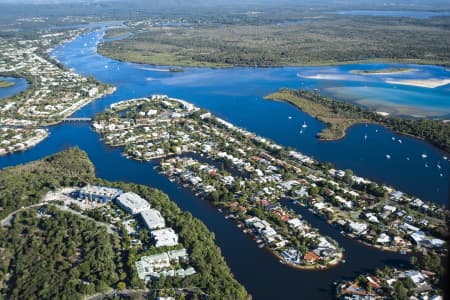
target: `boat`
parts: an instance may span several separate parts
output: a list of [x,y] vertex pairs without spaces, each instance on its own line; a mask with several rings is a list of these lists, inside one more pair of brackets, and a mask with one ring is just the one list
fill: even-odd
[[301,129],[299,133],[302,134],[303,132]]
[[264,246],[264,244],[262,244],[258,245],[259,248],[263,248]]
[[409,161],[411,159],[409,157],[405,157],[407,158],[405,159]]
[[368,137],[366,133],[364,136],[364,137],[366,141]]
[[389,159],[392,157],[388,154],[386,154],[386,158]]
[[302,128],[304,128],[308,127],[308,126],[304,120],[303,126],[302,124]]
[[448,159],[447,156],[443,156],[443,159],[446,160]]
[[394,141],[395,141],[395,137],[390,138]]
[[290,116],[288,116],[289,121],[291,119],[293,118]]
[[398,141],[401,145],[402,141],[401,138],[400,140],[399,138]]
[[425,162],[425,167],[428,168],[428,164],[426,163]]
[[427,155],[426,154],[422,154],[421,156],[423,159],[427,158]]
[[439,161],[437,164],[437,168],[440,169],[441,169],[441,164],[440,166]]

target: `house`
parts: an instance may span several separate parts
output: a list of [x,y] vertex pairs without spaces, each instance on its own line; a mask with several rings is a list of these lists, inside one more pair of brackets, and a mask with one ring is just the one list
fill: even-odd
[[392,239],[391,238],[390,236],[385,233],[381,233],[379,237],[378,237],[376,242],[380,244],[385,244],[390,243]]
[[350,221],[349,223],[350,231],[354,233],[359,235],[360,234],[364,233],[367,229],[368,228],[367,224],[363,223],[354,222]]
[[312,263],[310,264],[317,262],[315,261],[319,260],[320,256],[313,252],[314,251],[310,251],[306,253],[303,258],[305,262]]

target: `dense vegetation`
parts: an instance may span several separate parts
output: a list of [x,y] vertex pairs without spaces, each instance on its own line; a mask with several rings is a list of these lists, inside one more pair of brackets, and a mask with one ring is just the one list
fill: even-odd
[[339,16],[316,13],[308,16],[302,15],[287,25],[266,24],[262,25],[236,25],[230,15],[229,22],[222,21],[223,25],[217,25],[186,27],[156,27],[132,28],[137,34],[124,40],[101,44],[99,48],[100,53],[121,60],[162,65],[203,66],[270,66],[344,63],[353,61],[374,60],[441,64],[450,65],[450,38],[449,26],[450,18],[436,18],[421,20],[405,18],[391,18],[360,16]]
[[93,164],[89,160],[86,154],[78,149],[73,148],[38,161],[5,169],[0,172],[0,218],[3,218],[11,212],[23,206],[27,206],[38,202],[49,190],[58,188],[62,186],[75,186],[92,181],[95,176]]
[[285,101],[294,105],[322,121],[328,124],[328,128],[318,134],[320,138],[327,139],[341,138],[345,134],[345,130],[350,126],[354,124],[364,122],[380,124],[400,133],[412,135],[429,141],[445,151],[450,152],[450,124],[441,120],[419,119],[411,119],[391,117],[385,117],[374,112],[352,104],[347,102],[339,101],[305,90],[297,90],[281,89],[280,92],[269,95],[265,99],[280,100]]
[[[37,208],[17,213],[11,228],[0,231],[0,247],[1,251],[0,260],[0,289],[7,299],[82,299],[83,295],[105,291],[118,283],[118,276],[116,272],[115,252],[113,248],[112,237],[107,233],[105,228],[96,225],[94,221],[83,219],[70,213],[59,211],[52,207],[47,207],[44,213],[41,208],[39,215]],[[6,289],[2,284],[2,280],[6,280]]]
[[14,82],[4,81],[5,80],[0,80],[0,88],[4,88],[14,86],[15,84]]
[[[130,239],[122,227],[119,233],[122,237],[108,234],[104,228],[95,224],[94,220],[86,220],[48,205],[45,212],[36,208],[21,210],[16,214],[10,227],[0,227],[0,297],[15,299],[79,299],[86,295],[104,291],[113,288],[121,290],[125,288],[138,289],[145,287],[145,283],[138,279],[134,262],[143,255],[131,246]],[[179,233],[181,243],[187,248],[190,255],[190,263],[198,272],[194,275],[183,278],[162,278],[148,283],[147,288],[152,289],[179,287],[198,287],[202,293],[208,294],[210,299],[250,299],[245,289],[236,281],[214,241],[214,236],[203,223],[187,212],[183,212],[161,191],[141,185],[108,182],[101,179],[95,179],[94,167],[84,152],[78,149],[70,149],[38,161],[0,171],[0,199],[3,210],[0,214],[0,218],[4,218],[10,211],[38,202],[47,191],[64,186],[75,186],[88,183],[119,187],[126,191],[133,191],[151,201],[152,206],[159,210],[166,219],[166,223]],[[96,218],[95,214],[89,216]]]

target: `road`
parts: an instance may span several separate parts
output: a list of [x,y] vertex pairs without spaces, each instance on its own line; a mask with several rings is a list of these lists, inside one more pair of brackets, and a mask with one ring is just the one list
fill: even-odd
[[[93,221],[98,225],[106,228],[109,234],[117,234],[117,227],[111,224],[104,223],[96,220],[90,217],[86,216],[79,212],[69,208],[65,206],[57,205],[53,204],[54,206],[63,211],[69,212],[77,215],[84,219],[92,220]],[[25,207],[23,207],[12,212],[6,217],[0,221],[0,225],[3,227],[12,225],[12,221],[14,217],[18,212],[26,210],[31,208],[38,207],[48,204],[52,204],[48,202],[41,202],[36,204],[35,204]]]

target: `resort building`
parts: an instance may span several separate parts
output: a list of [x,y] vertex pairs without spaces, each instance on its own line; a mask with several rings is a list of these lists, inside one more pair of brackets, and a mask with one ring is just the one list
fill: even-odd
[[146,200],[142,198],[138,195],[132,192],[128,192],[122,194],[117,197],[117,203],[126,211],[134,215],[150,209],[150,205]]
[[102,186],[88,185],[79,190],[78,193],[78,197],[84,200],[101,202],[102,203],[110,202],[111,201],[123,193],[124,192],[120,189],[107,187]]
[[157,278],[161,276],[171,277],[178,276],[183,277],[197,273],[192,266],[185,269],[181,268],[175,270],[172,268],[172,264],[178,264],[182,260],[186,263],[189,259],[189,257],[186,249],[182,249],[176,250],[171,251],[143,257],[140,260],[136,261],[136,266],[139,278],[143,280],[149,280],[152,278]]
[[162,228],[166,227],[165,226],[165,221],[158,210],[153,209],[149,209],[140,213],[141,216],[144,223],[147,228],[147,229],[152,230]]
[[155,245],[156,247],[169,246],[174,246],[178,244],[178,236],[174,231],[172,228],[165,228],[163,229],[155,230],[151,232],[151,236],[155,241]]

